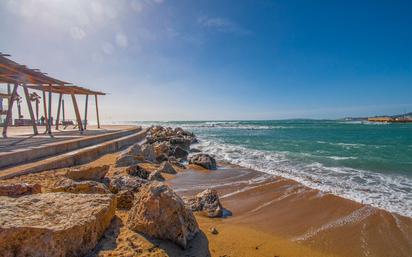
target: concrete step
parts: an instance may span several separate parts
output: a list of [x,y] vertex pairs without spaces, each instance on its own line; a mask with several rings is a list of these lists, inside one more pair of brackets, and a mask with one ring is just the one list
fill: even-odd
[[70,167],[72,166],[84,164],[92,161],[105,154],[119,151],[120,150],[137,142],[142,142],[145,138],[148,129],[144,129],[135,133],[98,144],[97,144],[54,156],[37,161],[17,166],[0,171],[0,179],[6,179],[21,175],[39,172],[47,170]]
[[37,147],[23,149],[11,152],[0,153],[0,169],[3,169],[14,166],[32,162],[49,156],[53,156],[65,153],[86,147],[129,135],[136,133],[143,129],[140,127],[135,127],[135,128],[118,131],[111,132],[103,134],[81,138],[73,139],[45,144]]

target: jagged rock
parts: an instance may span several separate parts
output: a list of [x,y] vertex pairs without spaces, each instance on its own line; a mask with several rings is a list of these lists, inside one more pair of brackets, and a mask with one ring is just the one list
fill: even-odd
[[147,161],[152,162],[156,162],[156,158],[153,145],[149,144],[144,144],[142,147],[142,151],[144,159]]
[[137,177],[128,176],[120,175],[121,176],[116,176],[111,179],[109,184],[109,188],[111,192],[115,194],[123,190],[129,190],[135,192],[137,192],[142,185],[146,183],[146,181]]
[[0,185],[0,196],[4,196],[15,197],[26,195],[35,194],[41,193],[41,186],[38,184],[33,184],[22,183],[18,184],[4,184]]
[[153,181],[163,181],[165,180],[163,176],[161,174],[160,170],[157,170],[151,173],[150,174],[148,180]]
[[67,177],[74,180],[90,180],[99,181],[104,178],[109,169],[109,165],[104,165],[100,166],[94,166],[88,167],[88,166],[76,168],[72,168],[68,169],[66,173],[66,177]]
[[127,154],[122,154],[116,158],[115,167],[125,167],[134,165],[138,163],[138,161],[135,157],[135,156]]
[[177,159],[181,158],[182,159],[186,159],[189,153],[185,150],[179,146],[177,146],[174,150],[173,154]]
[[136,196],[136,199],[133,207],[129,212],[129,216],[127,222],[127,226],[132,230],[145,234],[149,236],[174,242],[184,248],[186,248],[188,243],[196,234],[199,230],[196,220],[191,211],[186,208],[183,201],[174,191],[164,184],[158,182],[154,182],[144,186]]
[[124,209],[129,210],[133,205],[135,198],[134,194],[136,194],[131,190],[122,190],[116,194],[117,204],[117,208],[120,209]]
[[144,179],[148,179],[148,178],[150,174],[147,170],[138,165],[134,165],[127,168],[126,171],[129,175],[138,177]]
[[218,217],[222,217],[223,213],[223,207],[222,207],[216,190],[212,189],[207,189],[202,192],[196,195],[195,197],[188,199],[185,201],[188,208],[189,208],[193,211],[199,211],[203,213],[207,216],[211,218]]
[[20,198],[0,197],[0,256],[9,257],[17,257],[30,256],[34,257],[47,256],[83,256],[93,249],[110,223],[115,214],[116,202],[115,197],[110,194],[83,194],[57,193],[45,193],[18,197]]
[[165,155],[168,156],[171,154],[170,143],[168,142],[158,142],[160,143],[155,143],[154,146],[155,155],[157,159],[160,157]]
[[50,190],[53,192],[63,192],[79,194],[109,194],[111,193],[107,187],[103,184],[95,181],[76,181],[69,179],[64,179],[55,183],[54,188]]
[[138,143],[133,144],[131,147],[129,147],[126,154],[129,155],[136,156],[140,156],[144,153],[142,153],[141,145]]
[[198,165],[210,170],[215,170],[216,168],[216,161],[214,158],[207,154],[195,154],[189,158],[189,163]]
[[169,140],[169,142],[173,145],[178,146],[187,151],[190,149],[191,139],[178,137],[174,137]]
[[173,167],[168,161],[163,161],[165,162],[162,162],[159,168],[159,171],[165,173],[172,174],[176,174],[176,170]]

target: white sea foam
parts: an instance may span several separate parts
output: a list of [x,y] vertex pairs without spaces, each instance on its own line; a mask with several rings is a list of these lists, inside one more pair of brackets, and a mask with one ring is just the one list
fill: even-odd
[[[309,187],[321,190],[323,192],[333,194],[362,203],[369,204],[375,207],[380,208],[406,216],[412,217],[412,179],[402,175],[391,175],[344,167],[327,167],[318,162],[310,163],[298,163],[289,159],[287,152],[273,152],[250,149],[237,145],[233,145],[225,144],[216,140],[211,140],[201,139],[199,144],[196,147],[204,151],[215,155],[218,159],[249,168],[295,180]],[[352,158],[354,157],[341,157],[331,156],[332,159]]]

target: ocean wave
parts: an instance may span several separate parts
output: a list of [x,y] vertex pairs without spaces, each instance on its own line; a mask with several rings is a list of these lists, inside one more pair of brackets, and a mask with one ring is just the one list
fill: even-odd
[[[196,147],[203,151],[214,155],[217,159],[228,162],[248,168],[294,180],[299,182],[306,186],[319,190],[326,193],[331,193],[349,199],[400,214],[405,216],[412,217],[412,179],[401,175],[390,175],[374,172],[346,167],[328,167],[318,162],[307,163],[292,161],[288,158],[288,152],[274,152],[257,150],[246,148],[242,146],[226,144],[217,140],[213,140],[201,138],[200,142]],[[328,156],[333,159],[354,158],[350,157]]]

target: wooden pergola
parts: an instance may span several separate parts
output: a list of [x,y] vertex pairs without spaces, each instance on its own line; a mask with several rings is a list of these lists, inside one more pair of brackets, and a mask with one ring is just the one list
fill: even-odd
[[[89,95],[94,95],[95,97],[96,112],[98,128],[100,128],[99,112],[98,107],[98,95],[105,95],[105,93],[91,90],[81,87],[73,85],[70,83],[47,76],[47,74],[41,72],[37,69],[29,69],[26,65],[21,65],[7,58],[10,55],[2,54],[0,51],[0,83],[4,83],[9,85],[14,85],[13,90],[6,95],[4,93],[2,97],[10,99],[3,129],[3,137],[7,137],[7,129],[12,117],[12,109],[17,96],[17,90],[19,86],[23,88],[24,93],[29,112],[34,134],[37,135],[38,133],[37,125],[30,99],[29,89],[42,91],[43,97],[44,116],[46,121],[46,132],[50,134],[52,133],[52,119],[51,115],[52,107],[52,93],[59,94],[59,98],[58,105],[56,123],[56,129],[59,129],[59,122],[62,104],[62,99],[63,95],[70,95],[72,100],[78,126],[81,133],[86,129],[87,123],[87,111]],[[79,109],[77,104],[76,95],[85,95],[86,97],[84,119],[84,125],[82,122]],[[48,105],[46,101],[46,92],[48,92]]]

